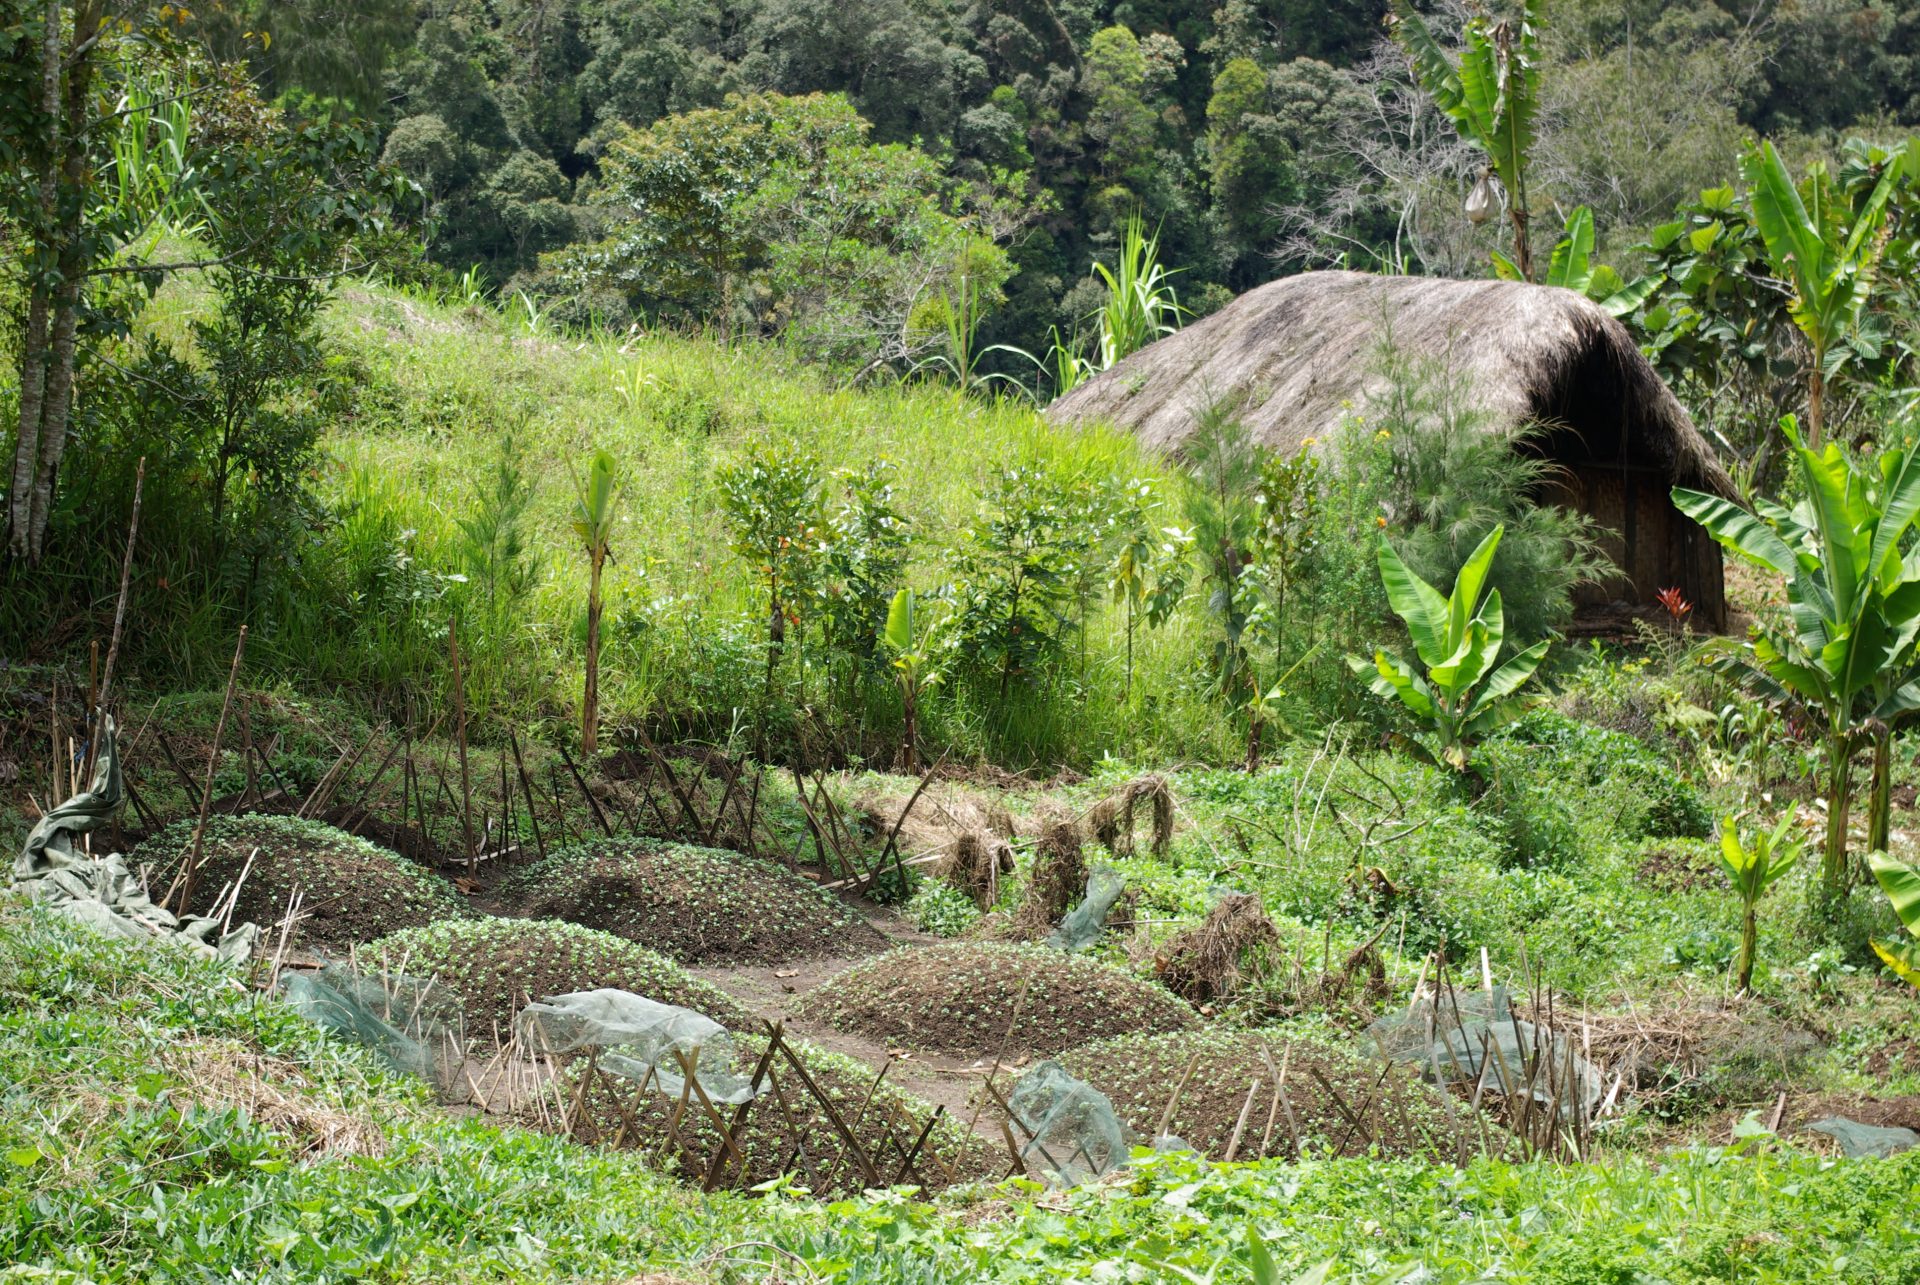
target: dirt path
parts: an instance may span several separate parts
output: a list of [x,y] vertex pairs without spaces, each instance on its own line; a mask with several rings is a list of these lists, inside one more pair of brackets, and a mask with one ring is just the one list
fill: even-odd
[[[973,1059],[959,1059],[893,1048],[801,1016],[795,1011],[804,997],[850,966],[871,959],[871,955],[814,957],[777,965],[685,966],[688,973],[720,987],[762,1019],[784,1023],[788,1032],[816,1046],[887,1071],[886,1081],[948,1110],[948,1114],[998,1144],[1001,1139],[990,1123],[992,1113],[976,1111],[981,1086],[995,1059],[991,1050]],[[894,946],[926,946],[942,941],[881,907],[849,901]],[[1025,1063],[1006,1061],[1001,1071],[1017,1071]]]

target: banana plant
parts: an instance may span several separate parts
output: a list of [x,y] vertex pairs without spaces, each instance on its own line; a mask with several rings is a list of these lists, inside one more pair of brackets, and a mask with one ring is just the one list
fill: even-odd
[[1822,851],[1821,890],[1829,901],[1842,890],[1846,878],[1851,755],[1862,742],[1873,745],[1874,765],[1869,807],[1869,848],[1884,848],[1889,814],[1892,725],[1920,707],[1920,669],[1915,668],[1920,631],[1920,554],[1906,548],[1920,513],[1920,462],[1909,451],[1884,451],[1871,469],[1861,469],[1833,442],[1817,449],[1802,441],[1794,417],[1781,420],[1807,497],[1792,510],[1761,499],[1752,512],[1715,495],[1676,487],[1673,502],[1737,557],[1785,579],[1791,627],[1756,626],[1745,644],[1723,639],[1707,644],[1707,654],[1774,701],[1800,705],[1819,722],[1828,762],[1826,833]]
[[1542,640],[1495,667],[1504,643],[1504,613],[1498,589],[1481,596],[1505,527],[1496,526],[1465,561],[1448,597],[1409,570],[1383,536],[1377,558],[1390,605],[1407,626],[1421,667],[1381,650],[1372,659],[1348,657],[1354,673],[1368,676],[1374,693],[1398,701],[1431,728],[1435,742],[1427,748],[1436,760],[1465,771],[1473,743],[1523,713],[1528,702],[1515,696],[1544,660],[1549,644]]
[[[1872,852],[1868,858],[1870,867],[1902,925],[1912,938],[1920,939],[1920,868],[1893,858],[1882,852]],[[1870,943],[1881,960],[1900,977],[1920,989],[1920,940],[1888,941],[1876,938]]]
[[1878,180],[1856,212],[1821,162],[1810,167],[1804,184],[1797,187],[1771,142],[1763,142],[1742,160],[1742,174],[1751,188],[1751,205],[1774,275],[1792,286],[1789,314],[1809,343],[1808,442],[1816,448],[1823,442],[1825,381],[1856,354],[1849,346],[1873,293],[1877,268],[1887,241],[1878,234],[1887,216],[1889,202],[1911,163],[1912,144],[1891,153]]
[[602,606],[601,583],[604,564],[611,555],[610,543],[614,525],[618,494],[613,456],[602,448],[592,455],[585,478],[576,477],[576,504],[570,528],[580,540],[589,562],[589,581],[585,670],[582,715],[582,754],[588,757],[597,753],[598,675]]
[[1734,978],[1741,993],[1750,990],[1757,949],[1757,907],[1767,888],[1791,870],[1801,857],[1802,843],[1792,832],[1796,809],[1791,805],[1771,832],[1757,831],[1750,845],[1742,841],[1735,818],[1727,817],[1721,822],[1719,861],[1742,904],[1742,940],[1734,962]]
[[[1636,311],[1666,279],[1660,274],[1645,275],[1628,282],[1610,265],[1592,263],[1596,227],[1589,207],[1577,206],[1568,217],[1564,235],[1554,247],[1543,283],[1579,292],[1617,318]],[[1495,251],[1493,258],[1497,277],[1509,280],[1524,280],[1516,263]]]
[[1392,33],[1408,54],[1418,80],[1437,108],[1452,120],[1462,139],[1485,154],[1490,170],[1507,192],[1507,214],[1513,229],[1515,254],[1512,261],[1523,281],[1534,277],[1528,229],[1527,166],[1540,106],[1541,66],[1538,31],[1545,0],[1523,0],[1519,18],[1494,20],[1481,13],[1469,18],[1463,33],[1465,43],[1457,62],[1447,54],[1409,0],[1393,0]]
[[924,623],[913,590],[903,587],[892,598],[881,638],[892,664],[902,696],[904,732],[903,748],[904,770],[910,774],[919,772],[918,729],[918,708],[921,695],[941,682],[944,677],[936,627]]

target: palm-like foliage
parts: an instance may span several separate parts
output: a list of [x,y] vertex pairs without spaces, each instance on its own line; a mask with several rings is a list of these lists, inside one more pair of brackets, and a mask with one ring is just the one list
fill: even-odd
[[1757,832],[1751,844],[1743,843],[1733,817],[1722,820],[1718,858],[1742,903],[1742,939],[1733,968],[1739,990],[1750,990],[1757,947],[1757,906],[1768,887],[1791,870],[1801,856],[1801,843],[1790,833],[1796,810],[1791,806],[1771,832]]
[[903,700],[903,746],[904,770],[911,774],[919,772],[918,727],[918,707],[921,694],[944,679],[941,647],[936,626],[926,621],[925,613],[919,612],[916,596],[910,588],[902,588],[892,598],[881,638],[895,672]]
[[1177,329],[1183,311],[1169,282],[1172,274],[1158,259],[1158,233],[1148,234],[1139,213],[1129,217],[1119,255],[1113,268],[1097,261],[1092,268],[1107,288],[1107,298],[1095,317],[1099,328],[1098,370],[1109,369],[1120,360]]
[[[1633,313],[1666,279],[1657,273],[1626,281],[1612,266],[1592,262],[1596,236],[1592,211],[1584,205],[1575,208],[1567,218],[1565,233],[1553,249],[1543,284],[1578,291],[1617,318]],[[1519,268],[1503,256],[1495,254],[1496,274],[1504,279],[1521,280]]]
[[1372,691],[1400,703],[1432,728],[1435,742],[1430,748],[1436,759],[1464,770],[1473,743],[1521,714],[1526,704],[1514,695],[1535,673],[1550,645],[1542,640],[1496,666],[1504,643],[1505,621],[1499,590],[1482,595],[1504,528],[1498,526],[1483,539],[1462,568],[1448,597],[1407,569],[1385,537],[1380,542],[1378,560],[1389,603],[1407,627],[1424,674],[1406,660],[1381,650],[1371,660],[1351,656],[1348,663],[1357,674],[1370,674]]
[[[1904,928],[1913,938],[1920,939],[1920,868],[1892,858],[1880,851],[1868,855],[1870,867]],[[1889,941],[1874,939],[1871,944],[1876,953],[1894,972],[1914,986],[1920,987],[1920,941]]]
[[1870,846],[1884,848],[1887,825],[1891,724],[1920,707],[1915,645],[1920,639],[1920,557],[1906,547],[1920,512],[1920,461],[1899,449],[1882,454],[1873,470],[1861,470],[1832,442],[1818,450],[1802,442],[1793,418],[1783,420],[1807,496],[1794,510],[1763,501],[1751,512],[1716,496],[1676,487],[1674,503],[1734,554],[1787,580],[1790,628],[1756,626],[1745,645],[1723,640],[1709,645],[1711,654],[1743,675],[1765,695],[1805,707],[1821,724],[1829,758],[1827,829],[1822,861],[1823,888],[1831,895],[1845,879],[1851,753],[1864,740],[1874,744],[1875,762],[1870,812]]
[[1892,196],[1910,162],[1911,146],[1894,151],[1864,201],[1856,211],[1821,162],[1810,167],[1804,184],[1797,188],[1771,142],[1764,142],[1743,160],[1743,175],[1750,187],[1753,213],[1775,275],[1794,287],[1788,311],[1812,349],[1809,373],[1809,443],[1817,448],[1823,440],[1825,382],[1852,354],[1845,342],[1858,331],[1863,313],[1873,294],[1877,267],[1886,243],[1879,234]]
[[1409,0],[1393,0],[1392,29],[1413,63],[1418,80],[1436,106],[1453,121],[1462,138],[1487,156],[1488,165],[1509,194],[1508,214],[1514,230],[1515,264],[1522,279],[1534,279],[1529,240],[1526,170],[1540,107],[1540,55],[1537,31],[1544,0],[1524,0],[1519,18],[1496,20],[1478,14],[1469,19],[1463,33],[1465,43],[1457,62],[1447,54]]
[[614,457],[605,449],[595,451],[584,478],[576,478],[576,504],[570,526],[588,556],[590,573],[582,725],[582,753],[589,756],[597,752],[598,692],[597,676],[602,606],[601,581],[604,565],[609,555],[617,501]]

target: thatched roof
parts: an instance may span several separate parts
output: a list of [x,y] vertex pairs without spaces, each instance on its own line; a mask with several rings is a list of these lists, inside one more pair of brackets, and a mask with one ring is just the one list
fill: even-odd
[[1733,495],[1732,483],[1687,414],[1616,319],[1575,291],[1520,283],[1381,276],[1329,270],[1284,278],[1246,293],[1218,312],[1134,354],[1054,403],[1046,413],[1057,422],[1103,421],[1130,430],[1149,447],[1177,451],[1204,406],[1225,396],[1242,398],[1241,413],[1262,443],[1287,451],[1332,440],[1345,417],[1380,383],[1374,356],[1387,329],[1400,350],[1441,358],[1471,376],[1467,388],[1500,430],[1536,420],[1574,433],[1589,459],[1620,458],[1622,416],[1631,463],[1661,469],[1672,482]]

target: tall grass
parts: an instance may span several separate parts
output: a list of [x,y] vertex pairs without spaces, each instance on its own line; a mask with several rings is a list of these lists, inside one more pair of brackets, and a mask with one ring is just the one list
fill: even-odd
[[[602,335],[576,342],[530,335],[517,318],[358,285],[344,290],[329,320],[329,337],[365,380],[359,411],[332,431],[322,497],[343,516],[327,543],[327,595],[355,605],[353,611],[290,616],[273,652],[281,664],[375,692],[411,691],[443,681],[443,631],[427,625],[472,589],[448,578],[471,571],[477,503],[498,482],[504,434],[529,492],[517,502],[526,558],[538,573],[517,602],[511,665],[497,667],[480,707],[517,720],[559,715],[580,691],[587,567],[568,531],[570,466],[596,447],[614,453],[624,479],[623,511],[606,575],[607,627],[600,683],[608,727],[646,715],[672,734],[719,738],[757,699],[766,655],[748,568],[729,551],[715,467],[769,434],[804,442],[827,473],[885,457],[894,464],[896,494],[914,533],[907,582],[931,598],[947,590],[946,553],[977,514],[978,494],[999,467],[1015,460],[1125,477],[1157,474],[1158,466],[1118,433],[1053,428],[1026,406],[925,385],[859,390],[833,386],[771,347],[727,347],[695,338]],[[1037,765],[1158,752],[1212,756],[1218,719],[1192,681],[1185,628],[1138,639],[1136,699],[1124,701],[1120,620],[1096,611],[1086,633],[1087,663],[1040,675],[998,709],[957,689],[929,714],[928,732],[960,755]],[[824,704],[835,690],[816,639],[790,659],[794,698]],[[898,715],[883,671],[841,714],[873,725]],[[876,753],[898,730],[885,726],[869,747]]]

